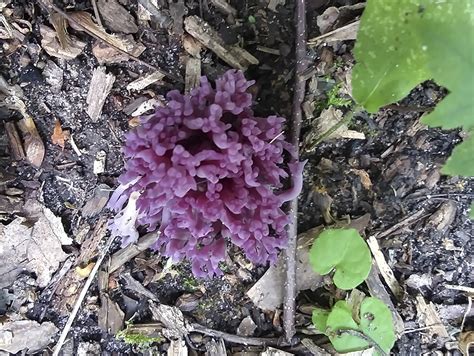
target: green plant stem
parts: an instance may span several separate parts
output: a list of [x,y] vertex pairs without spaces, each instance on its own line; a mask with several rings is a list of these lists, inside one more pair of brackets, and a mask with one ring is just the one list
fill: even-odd
[[316,147],[319,144],[325,140],[335,132],[343,125],[349,123],[354,117],[355,116],[365,110],[360,106],[358,105],[354,107],[354,108],[347,112],[341,120],[335,124],[325,132],[318,137],[310,146],[307,151],[310,151]]
[[374,347],[382,356],[388,356],[388,353],[387,353],[380,347],[376,341],[375,341],[370,337],[359,331],[351,329],[340,329],[336,332],[340,335],[344,334],[360,338],[368,342],[370,346],[370,347]]

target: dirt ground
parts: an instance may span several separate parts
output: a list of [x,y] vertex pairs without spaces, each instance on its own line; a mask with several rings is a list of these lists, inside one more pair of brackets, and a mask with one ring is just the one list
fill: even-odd
[[[461,334],[473,330],[473,313],[468,306],[468,294],[462,287],[473,287],[473,225],[468,216],[468,207],[474,195],[474,180],[440,175],[440,168],[456,144],[462,140],[462,132],[426,128],[418,120],[446,94],[435,83],[427,82],[414,89],[408,98],[373,115],[360,115],[350,123],[349,129],[363,134],[365,139],[330,138],[313,149],[301,148],[302,158],[308,160],[304,174],[304,187],[299,199],[299,232],[338,221],[350,221],[369,213],[363,236],[376,236],[384,257],[401,289],[400,296],[390,295],[405,327],[392,352],[397,355],[462,355],[457,346]],[[15,158],[5,123],[18,123],[23,114],[7,105],[0,106],[0,216],[5,227],[21,216],[31,223],[32,210],[37,203],[58,217],[71,243],[61,246],[66,255],[44,287],[39,285],[36,274],[27,268],[10,285],[2,286],[0,298],[0,318],[3,323],[24,320],[53,323],[56,328],[49,341],[35,353],[49,354],[57,341],[84,283],[107,243],[106,225],[111,213],[104,206],[123,168],[121,149],[124,133],[130,128],[133,109],[146,99],[159,98],[171,89],[184,90],[184,84],[166,78],[138,91],[127,90],[127,84],[151,71],[148,67],[132,60],[102,65],[116,77],[99,118],[95,123],[87,113],[87,97],[94,69],[100,65],[92,50],[96,40],[88,34],[69,28],[69,33],[86,44],[80,55],[71,59],[58,58],[45,52],[40,26],[52,27],[46,10],[34,2],[18,0],[2,1],[4,17],[24,30],[24,39],[2,39],[0,73],[10,87],[20,86],[27,113],[32,117],[45,149],[44,160],[39,168]],[[189,322],[232,334],[246,335],[248,322],[253,330],[247,336],[278,339],[282,334],[281,309],[266,312],[253,304],[246,293],[266,271],[267,266],[252,266],[238,249],[231,250],[225,264],[223,277],[205,280],[195,279],[187,262],[169,267],[164,259],[147,249],[122,262],[111,272],[112,256],[122,249],[116,240],[105,258],[98,278],[93,281],[64,346],[62,354],[166,354],[170,341],[139,340],[138,345],[116,335],[127,326],[156,322],[150,302],[178,307]],[[217,10],[213,1],[161,1],[157,2],[167,8],[175,24],[171,30],[160,28],[155,18],[140,25],[131,36],[145,46],[140,60],[183,77],[188,56],[183,49],[182,16],[198,15],[215,29],[227,45],[239,44],[260,61],[246,70],[246,77],[254,79],[255,111],[260,115],[276,114],[290,118],[294,68],[294,11],[292,2],[284,1],[272,12],[267,1],[250,0],[229,2],[238,12],[234,15]],[[347,75],[353,63],[351,52],[354,40],[321,43],[308,49],[311,73],[305,102],[314,105],[313,116],[304,118],[302,142],[310,142],[317,118],[328,105],[331,89],[347,85]],[[318,345],[327,345],[327,339],[313,333],[308,305],[323,305],[328,302],[326,288],[303,292],[297,298],[297,340],[309,337]],[[308,39],[321,34],[316,19],[330,6],[353,6],[358,1],[307,1]],[[201,51],[201,73],[213,80],[230,67],[209,50]],[[210,354],[209,344],[213,337],[192,332],[185,341],[190,354]],[[266,348],[226,342],[227,353],[233,355],[257,355]],[[90,1],[61,0],[54,3],[64,11],[94,11]],[[53,142],[52,136],[57,121],[70,133],[63,148]],[[281,350],[300,355],[313,354],[297,342],[292,346],[281,346]],[[137,19],[138,1],[122,0],[121,4]],[[44,71],[50,67],[62,73],[59,86]],[[361,11],[354,11],[335,26],[341,26],[357,18]],[[93,167],[105,156],[105,168],[96,174]],[[336,95],[348,99],[347,94],[342,90]],[[432,310],[439,319],[427,318]],[[337,108],[346,112],[347,107],[342,105]]]

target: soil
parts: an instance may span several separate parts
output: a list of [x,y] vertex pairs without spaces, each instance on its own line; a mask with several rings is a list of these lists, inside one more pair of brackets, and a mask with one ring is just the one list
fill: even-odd
[[[368,213],[371,219],[364,236],[376,235],[413,216],[419,217],[378,240],[382,251],[404,292],[403,299],[393,301],[408,330],[396,343],[392,353],[399,355],[419,355],[425,352],[440,352],[461,355],[447,340],[417,329],[421,326],[416,307],[416,296],[420,295],[443,311],[461,305],[462,312],[442,320],[453,341],[459,336],[461,321],[468,299],[464,293],[446,286],[473,286],[472,270],[474,247],[472,242],[473,226],[468,217],[468,208],[474,194],[474,180],[443,176],[439,171],[454,146],[462,140],[462,133],[428,128],[419,123],[420,117],[430,110],[446,93],[434,83],[428,82],[418,86],[400,105],[383,109],[375,115],[359,115],[352,121],[350,128],[365,134],[366,140],[333,139],[324,142],[311,151],[302,151],[303,158],[308,160],[304,174],[304,188],[299,200],[299,232],[338,220],[354,219]],[[107,71],[116,75],[116,80],[98,121],[94,123],[87,114],[86,98],[93,69],[99,65],[92,52],[93,39],[88,35],[69,30],[87,44],[82,54],[71,60],[55,59],[41,49],[40,24],[49,24],[46,12],[29,1],[15,0],[8,7],[14,10],[16,16],[30,22],[33,29],[13,53],[4,52],[0,67],[0,74],[12,85],[18,84],[22,87],[27,111],[33,118],[46,149],[44,162],[39,169],[11,158],[3,122],[19,120],[20,115],[11,111],[1,111],[0,148],[0,167],[15,177],[1,188],[5,195],[7,188],[18,188],[24,193],[16,208],[21,212],[29,198],[35,197],[61,219],[67,233],[76,242],[65,251],[77,257],[85,247],[80,231],[91,231],[111,213],[105,208],[93,216],[85,216],[83,209],[100,184],[113,189],[123,168],[121,144],[131,116],[124,113],[124,108],[143,93],[128,92],[126,85],[150,70],[134,61],[106,65]],[[268,266],[251,266],[238,249],[232,249],[225,264],[223,277],[205,280],[194,279],[186,262],[172,268],[171,272],[161,274],[167,262],[148,250],[131,259],[109,277],[108,295],[124,312],[124,318],[138,324],[152,321],[147,296],[128,286],[122,275],[128,273],[152,293],[160,303],[179,306],[187,319],[209,328],[235,334],[242,320],[249,315],[256,325],[255,337],[278,337],[283,334],[279,313],[260,311],[246,296],[246,292],[263,274]],[[260,115],[276,114],[290,118],[294,67],[294,11],[292,1],[270,12],[264,0],[229,1],[239,11],[237,16],[214,15],[215,9],[208,1],[186,0],[187,15],[199,15],[216,29],[228,44],[237,42],[258,58],[261,63],[245,72],[247,77],[254,80],[255,110]],[[143,354],[167,350],[169,342],[156,343],[146,348],[129,344],[100,327],[98,321],[101,293],[98,284],[94,282],[71,330],[65,349],[75,355],[86,343],[97,346],[94,352],[102,354]],[[62,331],[73,303],[55,290],[32,287],[25,273],[7,292],[17,296],[29,289],[34,296],[24,303],[27,318],[41,322],[51,321]],[[136,35],[147,48],[140,58],[171,73],[184,74],[180,37],[160,28],[140,28]],[[310,49],[308,55],[316,67],[330,51],[334,64],[319,78],[335,84],[352,65],[351,49],[353,40]],[[213,79],[229,68],[209,50],[202,55],[203,74]],[[68,141],[64,149],[52,143],[51,138],[56,119],[70,132],[82,155],[78,156]],[[63,84],[57,93],[45,80],[42,70],[48,61],[54,61],[64,72]],[[311,38],[318,34],[315,18],[328,7],[327,1],[314,1],[308,8],[308,31]],[[163,95],[170,89],[185,89],[182,84],[167,79],[148,88],[155,95]],[[202,354],[209,337],[194,335],[186,342],[194,354]],[[90,2],[55,1],[61,9],[93,11]],[[94,160],[101,151],[106,153],[105,171],[98,175],[93,173]],[[311,317],[300,308],[297,315],[298,330],[308,329]],[[313,293],[301,293],[297,305],[316,304]],[[300,355],[312,354],[299,345],[281,348]],[[253,349],[237,344],[227,344],[229,353]],[[136,13],[137,1],[121,1],[132,13]],[[279,55],[258,51],[257,46],[279,49]],[[0,312],[10,317],[21,308],[10,306]],[[312,131],[312,121],[304,119],[303,136]],[[14,219],[15,214],[2,213],[3,225]],[[328,89],[315,97],[324,106]],[[467,319],[463,331],[472,330],[472,314]],[[117,241],[111,246],[110,254],[121,249]],[[357,1],[332,1],[335,7]]]

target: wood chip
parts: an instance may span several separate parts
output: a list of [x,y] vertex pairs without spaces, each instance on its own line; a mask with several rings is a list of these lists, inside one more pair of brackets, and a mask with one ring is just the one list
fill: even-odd
[[93,165],[93,172],[96,176],[105,172],[105,167],[106,159],[107,155],[105,151],[101,150],[97,152]]
[[110,92],[115,81],[115,76],[112,74],[106,74],[106,68],[102,66],[96,68],[93,73],[86,101],[88,105],[87,113],[93,122],[97,122],[101,114],[103,106],[107,97]]
[[250,53],[236,45],[226,45],[224,41],[214,29],[206,22],[197,16],[189,16],[184,20],[185,30],[206,47],[215,53],[220,58],[234,68],[244,70],[250,65],[256,65],[259,63],[258,59],[251,55]]
[[436,335],[439,337],[449,339],[449,334],[443,324],[436,311],[434,304],[431,301],[428,305],[422,295],[417,295],[416,300],[417,316],[420,324],[429,328],[424,332],[427,333],[432,337]]
[[136,24],[133,16],[116,0],[98,0],[97,3],[98,9],[104,21],[106,27],[112,31],[117,32],[128,34],[134,33],[138,32],[138,28]]
[[18,161],[22,160],[26,158],[23,148],[21,140],[16,128],[15,124],[12,122],[5,122],[4,124],[9,144],[11,156],[13,160]]
[[169,347],[167,351],[167,356],[188,356],[188,349],[186,345],[186,343],[184,339],[180,339],[178,340],[171,340],[170,343]]
[[171,339],[180,339],[189,334],[191,328],[187,324],[181,311],[176,307],[169,306],[161,304],[157,304],[151,301],[149,301],[150,310],[152,314],[152,319],[155,321],[160,322],[165,326],[162,332],[165,337]]
[[202,47],[200,43],[191,36],[187,34],[183,35],[183,47],[187,53],[196,58],[201,58],[200,53],[202,49]]
[[164,77],[163,73],[157,72],[153,72],[148,74],[133,81],[127,85],[126,89],[132,91],[139,91],[149,86],[150,85],[162,80]]
[[219,356],[226,355],[227,353],[224,341],[221,337],[220,339],[217,340],[211,339],[207,342],[205,346],[206,348],[206,356]]
[[35,123],[31,117],[28,117],[23,119],[18,122],[18,126],[22,134],[24,143],[24,148],[26,155],[27,161],[36,168],[40,167],[43,161],[45,154],[45,148],[41,138],[37,130]]
[[146,297],[148,297],[146,298],[155,302],[159,302],[158,298],[150,291],[141,284],[140,282],[133,278],[129,272],[125,272],[127,273],[123,273],[119,276],[125,281],[125,288],[127,289],[135,292]]
[[392,270],[386,261],[384,256],[381,250],[378,242],[375,236],[370,236],[367,241],[368,244],[374,258],[376,264],[379,269],[382,276],[397,300],[401,300],[403,296],[403,290],[400,285],[396,279]]
[[63,59],[68,60],[75,58],[81,53],[86,45],[86,43],[79,40],[74,37],[70,37],[71,41],[64,48],[59,42],[56,31],[44,25],[39,26],[41,37],[41,47],[51,56]]
[[[343,120],[343,114],[341,110],[339,110],[332,106],[331,105],[328,109],[324,109],[317,120],[316,136],[324,135],[328,131]],[[355,131],[348,128],[347,124],[341,124],[332,134],[328,136],[325,140],[340,138],[357,139],[364,140],[365,138],[364,133]]]
[[185,85],[185,93],[187,94],[193,89],[199,86],[201,74],[201,60],[198,58],[188,57],[186,61]]
[[123,328],[125,314],[120,308],[117,303],[112,300],[111,299],[107,292],[108,287],[109,273],[105,270],[100,270],[98,273],[98,281],[100,296],[100,300],[101,304],[100,308],[98,312],[98,326],[104,331],[114,335]]
[[267,8],[272,11],[275,12],[277,12],[277,7],[280,5],[285,5],[286,1],[287,0],[269,0],[269,2]]
[[10,96],[4,100],[7,108],[18,111],[24,118],[17,122],[17,126],[20,131],[23,141],[23,148],[27,161],[36,168],[40,167],[43,161],[45,154],[45,148],[32,117],[27,112],[25,103],[19,98],[15,96]]
[[[120,52],[114,48],[103,42],[98,40],[93,43],[92,52],[100,64],[107,64],[124,62],[130,60],[129,56],[125,54]],[[126,48],[126,52],[136,57],[140,56],[146,48],[142,44],[135,41],[131,35],[117,35],[116,38],[122,42],[122,46]]]
[[107,203],[108,202],[111,191],[110,187],[104,184],[100,184],[95,188],[93,196],[88,200],[81,210],[83,216],[88,217],[93,217],[100,213]]
[[151,16],[153,22],[157,23],[158,27],[165,28],[169,28],[173,24],[173,20],[166,11],[160,9],[157,4],[157,0],[138,0],[139,5],[143,6],[143,7]]
[[237,14],[237,10],[233,7],[225,0],[210,0],[210,3],[214,5],[217,9],[225,14],[234,16],[234,18]]
[[109,266],[109,272],[112,273],[124,264],[136,256],[150,247],[157,239],[160,233],[156,232],[152,232],[154,233],[149,233],[140,238],[137,243],[128,246],[120,250],[111,256],[111,260]]

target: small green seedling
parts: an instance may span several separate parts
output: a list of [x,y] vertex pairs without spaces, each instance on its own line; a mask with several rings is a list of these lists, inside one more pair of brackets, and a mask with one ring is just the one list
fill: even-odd
[[[343,353],[363,350],[372,347],[376,350],[375,354],[378,355],[388,354],[396,340],[391,312],[385,304],[377,298],[367,297],[361,302],[359,310],[354,310],[356,307],[345,301],[338,301],[331,310],[321,309],[317,308],[313,310],[312,321],[316,328],[321,332],[327,335],[337,352]],[[354,320],[354,315],[357,320]]]
[[365,241],[355,229],[329,229],[322,232],[314,242],[309,255],[309,261],[314,271],[324,276],[334,270],[335,270],[333,279],[335,284],[338,288],[346,290],[355,288],[367,278],[371,268],[371,257],[369,249]]
[[127,322],[127,327],[123,330],[116,333],[116,337],[123,340],[127,344],[133,345],[139,348],[146,348],[150,347],[154,343],[159,343],[163,341],[163,338],[156,336],[152,336],[146,335],[135,330],[133,330],[133,324]]
[[340,96],[340,92],[342,88],[342,83],[341,83],[334,85],[327,93],[327,107],[333,106],[337,108],[342,107],[347,107],[351,105],[352,104],[352,100],[348,98],[345,98]]

